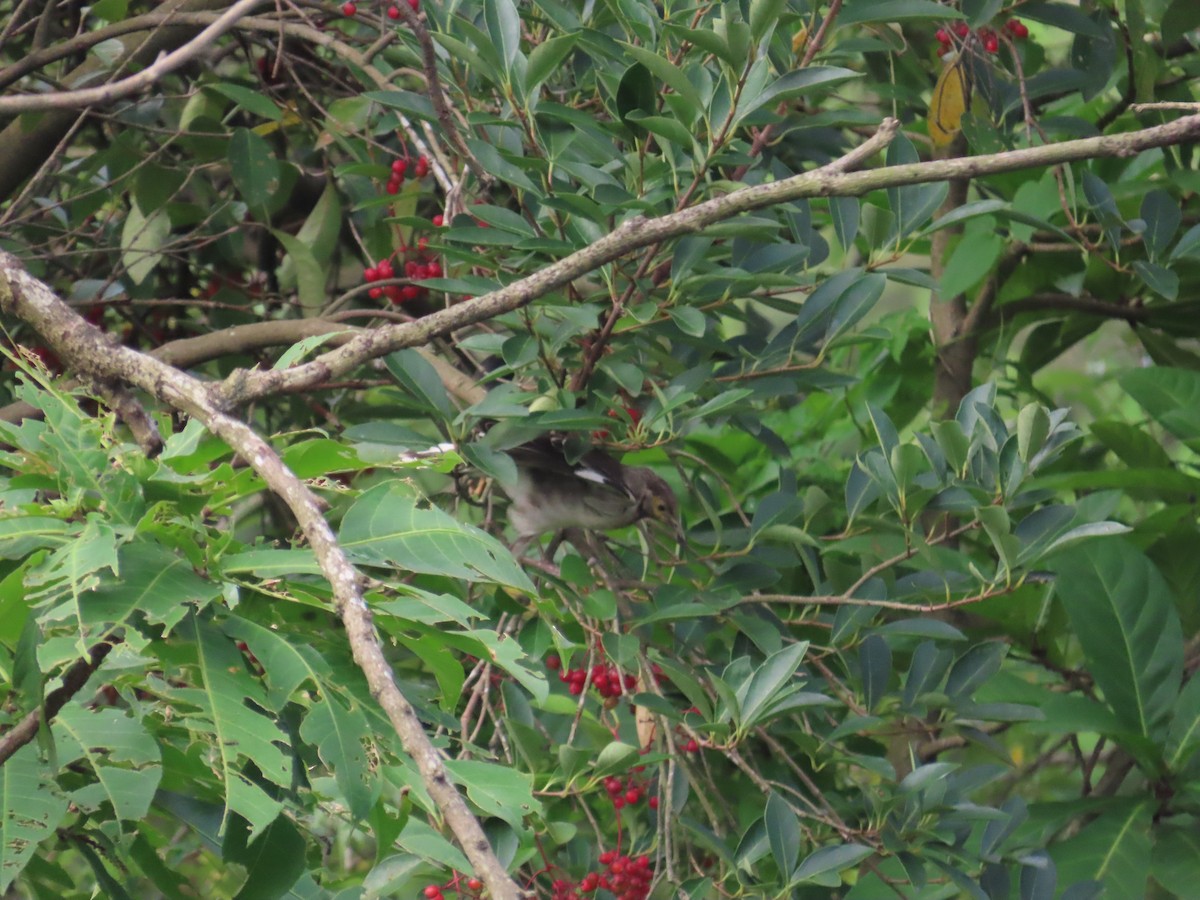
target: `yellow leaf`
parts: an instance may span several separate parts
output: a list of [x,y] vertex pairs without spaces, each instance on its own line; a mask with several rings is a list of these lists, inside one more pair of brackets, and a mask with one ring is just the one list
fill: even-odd
[[792,48],[793,54],[799,56],[807,44],[809,34],[807,27],[801,26],[795,33],[792,40]]
[[928,129],[930,137],[935,146],[941,147],[949,145],[961,129],[961,120],[969,107],[972,88],[968,68],[963,57],[959,55],[945,66],[935,86],[931,99],[928,120]]

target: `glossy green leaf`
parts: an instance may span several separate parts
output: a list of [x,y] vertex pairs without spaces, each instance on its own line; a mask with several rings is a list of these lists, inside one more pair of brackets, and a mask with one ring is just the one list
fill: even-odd
[[772,792],[768,795],[763,819],[772,855],[779,870],[786,873],[794,869],[799,856],[801,835],[798,817],[779,794]]
[[439,509],[419,507],[406,489],[399,484],[385,482],[364,493],[345,514],[340,534],[341,544],[353,560],[364,565],[438,574],[473,580],[489,580],[532,595],[536,590],[505,548],[493,537],[472,526],[460,523]]
[[1129,371],[1120,377],[1119,381],[1122,388],[1140,404],[1152,418],[1173,434],[1185,441],[1191,442],[1200,440],[1200,372],[1156,367]]
[[264,207],[281,185],[280,167],[267,141],[256,133],[246,128],[238,128],[234,133],[229,143],[228,151],[232,177],[244,202],[254,211]]
[[1121,538],[1085,542],[1060,554],[1050,563],[1056,574],[1056,593],[1063,603],[1086,658],[1088,667],[1112,710],[1130,732],[1155,740],[1164,738],[1181,681],[1183,646],[1180,624],[1168,586],[1149,558]]

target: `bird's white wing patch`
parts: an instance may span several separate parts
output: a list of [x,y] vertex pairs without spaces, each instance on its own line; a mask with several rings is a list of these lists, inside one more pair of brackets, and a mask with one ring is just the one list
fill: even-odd
[[575,476],[581,479],[604,485],[611,485],[611,480],[603,474],[596,470],[588,467],[580,467],[573,470]]

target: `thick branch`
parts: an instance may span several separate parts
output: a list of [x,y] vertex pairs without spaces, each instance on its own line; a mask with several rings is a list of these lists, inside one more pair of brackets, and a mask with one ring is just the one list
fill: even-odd
[[231,28],[236,21],[267,0],[239,0],[212,24],[181,47],[159,58],[140,72],[119,81],[95,87],[76,90],[0,97],[0,114],[11,114],[32,111],[78,109],[94,104],[106,103],[134,95],[171,72],[196,58],[202,50]]
[[23,719],[0,737],[0,765],[4,764],[16,751],[33,740],[43,722],[49,723],[69,700],[81,689],[111,651],[115,644],[105,641],[92,646],[87,659],[78,659],[62,676],[62,684],[47,695],[41,707],[26,714]]
[[[50,110],[32,122],[29,117],[18,118],[7,125],[0,133],[0,198],[7,198],[48,159],[52,157],[59,142],[67,135],[79,116],[77,109]],[[184,43],[195,34],[195,29],[167,26],[151,32],[145,31],[130,35],[122,41],[127,53],[121,65],[130,67],[150,64],[161,52]],[[171,15],[186,10],[203,10],[222,6],[221,0],[170,0],[161,6],[159,12],[169,20]],[[84,83],[103,74],[103,64],[97,56],[90,57],[64,77],[65,83]]]
[[[854,196],[889,187],[980,176],[1097,157],[1128,156],[1149,149],[1193,141],[1200,137],[1200,115],[1181,118],[1166,124],[1124,134],[1089,138],[974,157],[940,160],[847,173],[824,167],[778,182],[747,187],[672,214],[653,219],[632,216],[594,244],[505,287],[409,323],[380,327],[313,361],[284,371],[234,373],[223,385],[219,401],[223,405],[242,403],[283,390],[295,391],[341,375],[373,357],[398,349],[423,345],[433,339],[525,305],[637,249],[695,232],[739,214],[803,198],[835,196]],[[876,135],[856,151],[878,152],[892,139],[900,124],[887,118]],[[844,166],[842,159],[831,165]]]
[[426,734],[414,710],[397,687],[361,590],[361,581],[322,514],[320,500],[282,462],[269,443],[243,422],[214,407],[206,384],[147,355],[111,343],[107,335],[75,314],[49,288],[22,270],[16,257],[0,252],[0,311],[17,316],[34,328],[60,357],[72,361],[84,377],[122,380],[152,394],[162,402],[199,420],[209,431],[226,441],[288,506],[296,518],[333,591],[335,609],[344,624],[356,664],[362,669],[371,691],[390,720],[404,748],[418,767],[426,788],[477,873],[496,900],[519,900],[521,892],[494,854],[480,824],[449,779],[442,756]]

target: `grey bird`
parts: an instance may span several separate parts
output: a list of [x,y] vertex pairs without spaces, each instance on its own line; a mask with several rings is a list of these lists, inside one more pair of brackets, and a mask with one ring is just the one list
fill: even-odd
[[608,531],[628,526],[646,519],[664,523],[682,543],[677,498],[668,484],[649,468],[626,466],[601,451],[593,449],[586,452],[574,463],[568,462],[561,439],[543,436],[508,451],[517,467],[517,481],[503,488],[511,500],[507,516],[517,535],[512,551],[518,555],[534,538],[545,533],[566,530]]

